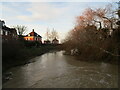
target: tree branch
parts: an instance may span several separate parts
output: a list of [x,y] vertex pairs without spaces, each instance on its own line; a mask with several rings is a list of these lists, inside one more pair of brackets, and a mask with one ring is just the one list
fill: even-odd
[[120,57],[120,55],[118,54],[113,53],[100,47],[98,47],[92,44],[87,44],[87,45],[95,47],[106,53],[111,55],[114,56]]
[[102,27],[102,25],[100,21],[92,20],[94,21],[98,23],[99,23],[100,26],[99,29],[103,28]]

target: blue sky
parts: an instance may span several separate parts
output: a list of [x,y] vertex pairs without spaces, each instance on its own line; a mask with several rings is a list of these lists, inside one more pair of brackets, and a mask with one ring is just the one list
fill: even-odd
[[106,5],[110,3],[108,2],[1,2],[0,4],[2,4],[2,14],[1,19],[4,20],[5,20],[7,26],[11,27],[12,26],[19,25],[23,25],[27,26],[27,30],[26,34],[27,34],[33,30],[31,29],[35,29],[35,31],[43,37],[43,41],[46,37],[45,34],[48,27],[51,31],[54,28],[58,33],[59,34],[59,38],[60,40],[64,39],[67,32],[73,28],[75,24],[75,17],[81,15],[83,11],[87,8],[91,7],[92,8],[104,7]]

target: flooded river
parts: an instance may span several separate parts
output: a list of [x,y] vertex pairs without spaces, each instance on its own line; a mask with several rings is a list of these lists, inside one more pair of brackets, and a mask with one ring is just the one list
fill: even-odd
[[3,84],[3,88],[114,88],[118,87],[118,69],[117,65],[114,65],[102,62],[93,63],[81,61],[76,58],[73,56],[64,55],[62,54],[63,52],[61,51],[57,51],[59,52],[50,52],[32,59],[29,61],[34,61],[31,63],[27,64],[23,66],[20,66],[9,69],[7,72],[13,72],[12,79]]

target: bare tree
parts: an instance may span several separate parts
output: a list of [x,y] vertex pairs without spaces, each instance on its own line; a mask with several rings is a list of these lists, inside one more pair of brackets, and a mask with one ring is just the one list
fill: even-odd
[[27,32],[27,27],[23,25],[18,25],[16,26],[12,26],[17,30],[18,34],[18,35],[22,35],[25,34],[26,30]]
[[50,31],[48,27],[47,30],[45,34],[47,40],[51,39],[50,38]]
[[82,15],[77,17],[77,25],[80,26],[81,24],[81,26],[96,25],[98,27],[99,25],[99,30],[101,30],[103,28],[107,28],[112,29],[116,27],[116,23],[115,23],[117,19],[116,20],[116,15],[114,11],[112,10],[112,6],[110,3],[108,6],[107,4],[105,8],[99,8],[95,9],[87,8],[82,14]]
[[[82,15],[77,17],[76,20],[76,24],[74,29],[72,30],[71,31],[69,37],[67,37],[66,42],[66,44],[67,48],[72,49],[77,48],[80,52],[83,48],[86,49],[86,53],[87,51],[88,53],[89,49],[93,48],[93,54],[94,52],[93,56],[95,53],[96,52],[100,53],[104,52],[108,54],[111,54],[113,56],[120,56],[120,55],[116,55],[108,50],[110,49],[111,51],[111,47],[114,53],[114,48],[113,48],[108,44],[110,44],[112,40],[113,39],[109,38],[109,31],[112,29],[114,29],[116,21],[116,17],[114,17],[114,14],[116,14],[112,12],[114,12],[112,8],[111,10],[111,5],[109,5],[104,8],[99,8],[95,9],[87,8],[82,14]],[[84,49],[83,52],[85,51]],[[114,44],[113,45],[114,47]]]
[[52,40],[56,38],[58,38],[58,33],[53,27],[53,29],[50,34],[50,39]]

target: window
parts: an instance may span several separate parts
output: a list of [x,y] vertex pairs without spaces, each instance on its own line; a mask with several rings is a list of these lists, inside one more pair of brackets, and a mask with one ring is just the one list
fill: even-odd
[[3,30],[1,30],[1,35],[3,35]]
[[27,35],[30,36],[30,34]]
[[36,41],[37,39],[35,36],[34,40]]
[[8,35],[8,32],[6,30],[5,35]]
[[13,36],[15,36],[14,33]]

